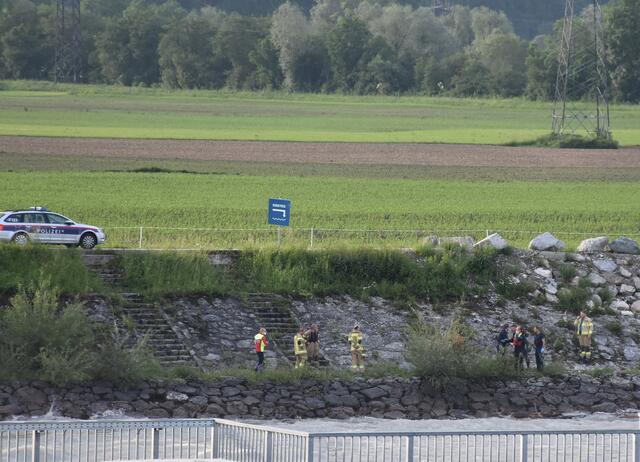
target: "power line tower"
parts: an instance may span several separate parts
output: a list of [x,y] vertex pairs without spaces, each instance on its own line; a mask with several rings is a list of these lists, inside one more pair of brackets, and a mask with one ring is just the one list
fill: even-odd
[[451,8],[451,5],[449,0],[431,0],[431,7],[434,13],[435,14],[439,16],[439,15],[443,15],[449,12]]
[[562,33],[560,41],[554,108],[552,118],[552,130],[555,135],[559,136],[569,133],[585,132],[598,137],[611,138],[609,110],[609,102],[606,65],[604,59],[605,53],[603,39],[604,35],[602,13],[598,0],[592,0],[592,9],[582,16],[577,28],[574,22],[574,0],[565,0],[565,13]]
[[55,63],[55,75],[54,77],[56,82],[68,82],[79,83],[82,79],[82,58],[81,51],[82,43],[81,39],[80,4],[80,0],[57,0]]

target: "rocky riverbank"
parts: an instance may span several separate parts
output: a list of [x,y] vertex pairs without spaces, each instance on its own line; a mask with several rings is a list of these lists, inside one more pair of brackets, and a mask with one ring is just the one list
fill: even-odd
[[159,382],[147,383],[135,388],[121,388],[107,382],[64,388],[51,386],[42,382],[19,383],[0,386],[0,420],[18,416],[40,416],[52,412],[65,417],[85,419],[109,411],[123,412],[127,415],[155,418],[182,418],[215,417],[265,419],[312,418],[334,418],[341,419],[357,416],[385,418],[432,419],[499,416],[534,417],[554,417],[571,412],[636,412],[640,407],[640,377],[636,376],[596,379],[589,376],[571,376],[562,378],[531,378],[523,380],[462,382],[450,385],[444,390],[436,390],[425,381],[417,378],[390,378],[316,381],[308,380],[287,384],[264,381],[251,382],[237,378],[227,378],[212,382],[192,381],[179,383]]

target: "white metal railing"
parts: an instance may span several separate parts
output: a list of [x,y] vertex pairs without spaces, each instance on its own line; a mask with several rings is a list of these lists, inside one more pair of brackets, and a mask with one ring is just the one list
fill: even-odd
[[311,460],[315,462],[368,461],[397,462],[470,462],[568,462],[640,462],[640,430],[613,431],[582,431],[468,432],[364,433],[349,434],[339,433],[313,433],[309,435]]
[[462,462],[640,462],[640,429],[620,430],[465,432],[308,433],[217,419],[188,419],[184,420],[147,420],[36,422],[18,422],[0,423],[0,462],[87,462],[178,459],[187,460],[211,459],[238,462]]

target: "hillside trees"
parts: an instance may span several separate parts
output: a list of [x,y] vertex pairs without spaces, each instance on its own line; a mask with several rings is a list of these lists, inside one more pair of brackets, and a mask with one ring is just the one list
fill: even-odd
[[215,33],[221,21],[214,14],[204,15],[192,13],[175,23],[167,32],[160,41],[158,49],[161,78],[164,85],[173,88],[221,88],[224,84],[223,74],[231,66],[228,61],[220,62],[213,53],[213,42],[211,38]]
[[618,100],[640,103],[640,0],[617,0],[606,12],[608,54],[612,70],[611,75]]
[[0,23],[0,76],[6,78],[46,78],[53,64],[53,50],[50,29],[46,23],[46,17],[43,13],[48,11],[48,7],[38,7],[29,0],[17,0],[9,5],[5,12],[0,14],[2,19]]
[[[449,14],[436,16],[425,0],[321,0],[238,2],[238,8],[222,0],[82,0],[83,81],[131,85],[162,85],[173,88],[283,89],[290,91],[376,93],[416,92],[434,95],[477,96],[526,96],[539,99],[552,98],[557,66],[557,45],[562,23],[558,21],[551,35],[537,37],[530,45],[517,36],[506,14],[478,5],[482,0],[469,0],[455,6]],[[55,32],[55,10],[52,0],[13,0],[0,9],[0,78],[52,79]],[[640,65],[638,61],[639,0],[616,0],[607,13],[608,58],[611,65],[614,87],[620,100],[639,101]],[[588,8],[575,22],[574,59],[579,66],[591,59],[593,36],[592,12]],[[510,7],[506,0],[491,1],[507,11]],[[260,16],[261,12],[275,9],[271,16]],[[242,15],[229,10],[242,10],[255,16]],[[578,98],[586,96],[583,90],[572,96]],[[586,69],[578,79],[588,78]]]

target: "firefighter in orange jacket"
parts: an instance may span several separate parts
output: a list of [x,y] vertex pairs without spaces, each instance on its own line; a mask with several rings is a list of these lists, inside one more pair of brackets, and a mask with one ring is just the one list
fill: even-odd
[[257,363],[255,367],[255,371],[259,373],[264,369],[264,353],[268,345],[268,341],[266,336],[267,332],[265,328],[261,327],[258,333],[254,336],[255,350],[257,358]]

